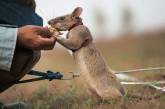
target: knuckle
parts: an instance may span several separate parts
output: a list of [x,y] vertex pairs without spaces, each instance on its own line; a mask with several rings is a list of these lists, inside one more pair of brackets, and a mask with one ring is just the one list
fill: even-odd
[[34,50],[38,50],[41,46],[41,43],[39,39],[37,39],[31,43],[31,47],[32,46]]

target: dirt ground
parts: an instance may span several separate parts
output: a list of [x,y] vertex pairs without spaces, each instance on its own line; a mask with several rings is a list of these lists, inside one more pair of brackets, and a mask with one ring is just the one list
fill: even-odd
[[[6,102],[23,101],[29,104],[30,109],[165,109],[165,93],[158,97],[156,98],[153,97],[160,94],[160,92],[152,89],[152,88],[145,86],[125,86],[128,94],[122,98],[114,100],[106,101],[99,101],[89,96],[88,95],[86,90],[82,88],[83,81],[79,81],[79,78],[74,80],[62,81],[55,80],[50,82],[49,81],[45,81],[30,83],[26,84],[16,85],[12,87],[6,91],[0,94],[0,101]],[[108,39],[110,38],[104,39],[99,39],[95,40],[96,46],[100,52],[101,52],[109,66],[114,70],[118,71],[139,68],[154,67],[161,66],[165,66],[165,49],[164,51],[165,43],[165,31],[157,32],[151,32],[138,34],[134,35],[122,36],[116,39]],[[45,71],[49,70],[56,71],[60,71],[67,75],[67,72],[71,71],[76,72],[76,67],[72,57],[65,48],[61,47],[55,47],[55,49],[51,51],[42,52],[42,56],[41,59],[34,69],[36,70]],[[165,80],[165,71],[160,71],[156,72],[145,72],[131,73],[130,75],[134,76],[140,79],[145,81],[160,80]],[[146,99],[134,98],[130,96],[131,94],[145,97],[149,97],[152,99]],[[25,78],[31,78],[30,76],[26,76]]]

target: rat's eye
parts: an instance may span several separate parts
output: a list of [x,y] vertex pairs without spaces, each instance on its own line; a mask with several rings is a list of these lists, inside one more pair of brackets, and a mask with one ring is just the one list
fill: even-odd
[[65,20],[65,17],[61,17],[60,20]]

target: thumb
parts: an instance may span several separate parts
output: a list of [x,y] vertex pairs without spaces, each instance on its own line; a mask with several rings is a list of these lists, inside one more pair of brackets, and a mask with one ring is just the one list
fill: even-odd
[[41,47],[46,50],[48,49],[52,49],[54,46],[56,42],[56,37],[52,37],[54,36],[47,38],[45,38],[41,37]]

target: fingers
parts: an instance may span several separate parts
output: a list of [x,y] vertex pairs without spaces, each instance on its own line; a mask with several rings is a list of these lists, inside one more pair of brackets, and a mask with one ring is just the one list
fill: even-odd
[[43,37],[49,37],[53,34],[48,30],[50,29],[46,28],[41,27],[43,28],[40,27],[35,30],[35,31],[37,34],[42,36]]
[[50,32],[48,27],[39,27],[35,28],[38,29],[36,31],[40,38],[40,45],[39,49],[46,50],[50,50],[54,48],[56,41],[56,37],[53,37],[55,36],[51,33]]
[[40,40],[40,47],[44,50],[49,50],[54,48],[56,41],[56,37],[52,37],[54,36],[47,38],[45,38],[41,37]]
[[52,34],[51,36],[49,30],[47,27],[43,27],[37,26],[30,25],[26,26],[23,27],[19,28],[18,29],[18,39],[17,43],[20,44],[18,45],[32,50],[48,50],[53,49],[56,42],[56,36],[55,38]]

